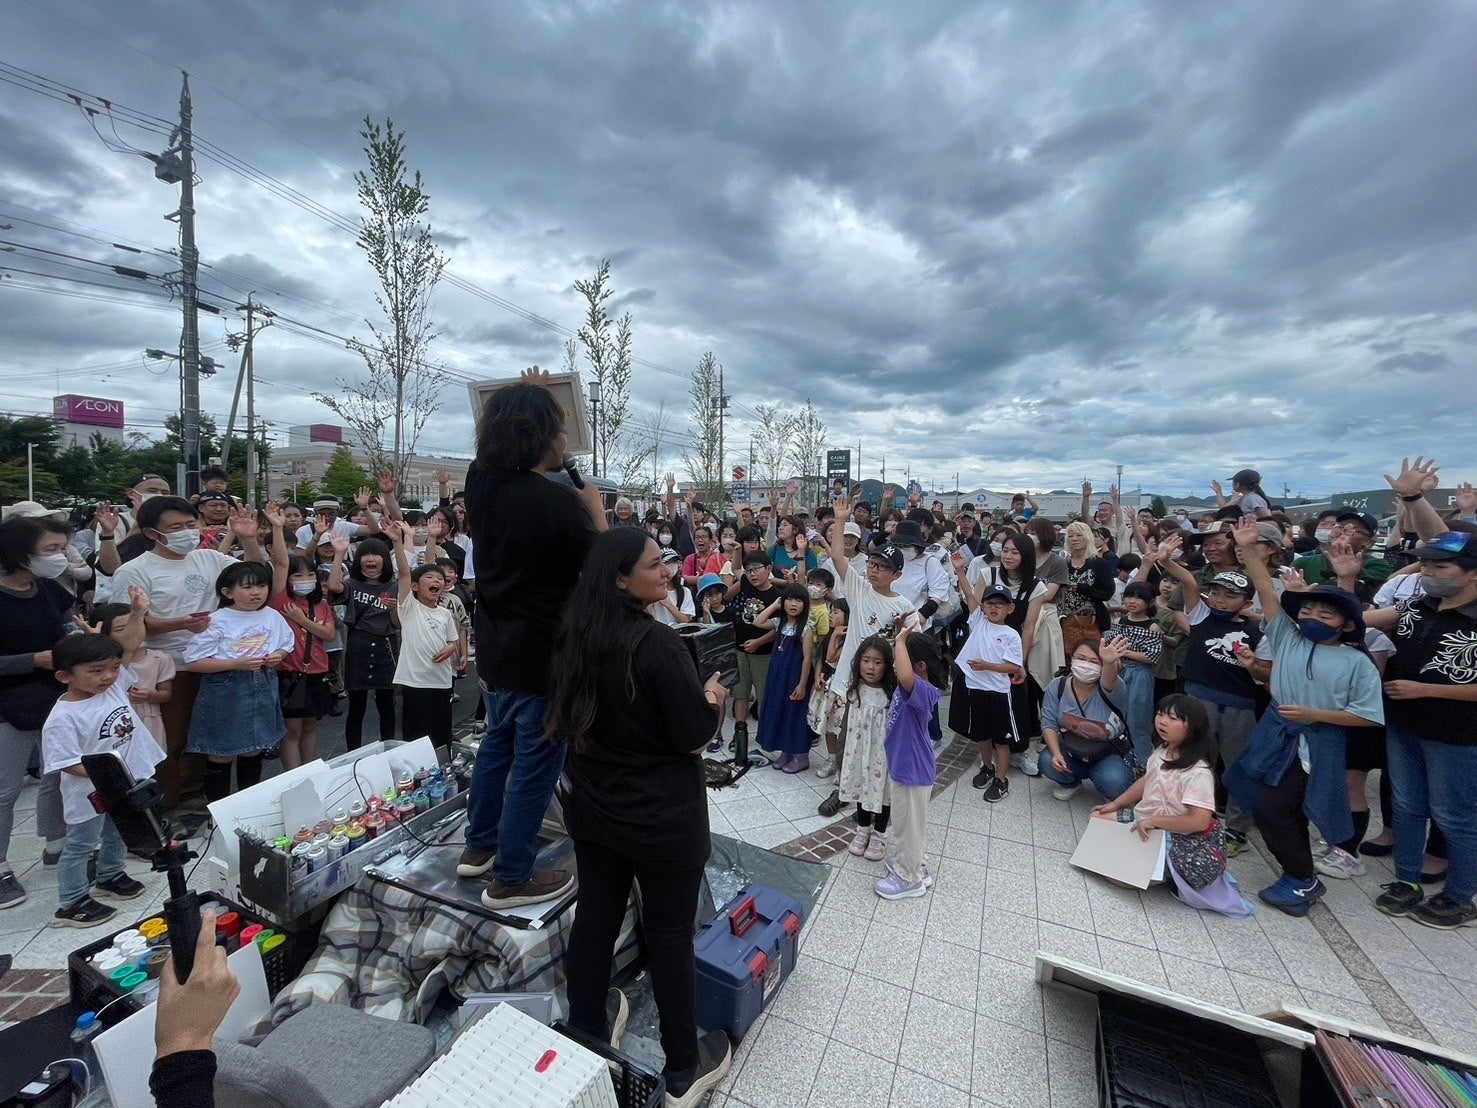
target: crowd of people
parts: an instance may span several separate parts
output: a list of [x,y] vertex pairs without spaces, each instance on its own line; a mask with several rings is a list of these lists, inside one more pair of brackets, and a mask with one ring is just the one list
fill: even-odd
[[159,475],[141,474],[124,492],[126,509],[99,502],[75,526],[67,514],[29,501],[11,505],[0,525],[0,614],[14,631],[0,663],[0,910],[21,904],[27,894],[7,862],[16,801],[28,774],[38,778],[37,822],[45,865],[58,867],[57,926],[97,927],[116,916],[112,902],[138,897],[145,887],[124,872],[125,851],[111,823],[92,809],[82,755],[116,751],[137,778],[156,777],[168,808],[197,793],[212,802],[260,782],[268,756],[290,769],[317,757],[318,723],[347,699],[346,741],[359,748],[369,697],[373,693],[383,740],[400,736],[450,743],[454,678],[469,665],[475,572],[464,501],[448,497],[428,511],[400,509],[391,476],[381,476],[377,495],[363,488],[344,520],[334,498],[248,510],[228,495],[224,471],[206,470],[198,497],[177,497]]
[[[886,900],[928,895],[927,803],[948,732],[974,745],[980,760],[969,781],[987,804],[1009,803],[1013,776],[1045,776],[1062,802],[1088,786],[1099,795],[1092,815],[1167,834],[1165,881],[1188,906],[1239,916],[1253,911],[1226,864],[1258,829],[1281,872],[1256,898],[1279,911],[1305,916],[1333,880],[1362,875],[1366,856],[1393,854],[1397,873],[1376,906],[1436,928],[1477,920],[1477,491],[1464,485],[1445,516],[1427,501],[1439,473],[1421,458],[1389,477],[1398,513],[1387,536],[1373,517],[1349,508],[1297,519],[1272,505],[1255,470],[1239,471],[1213,511],[1159,518],[1083,487],[1079,513],[1051,521],[1025,493],[994,513],[884,493],[875,507],[847,488],[811,512],[782,495],[715,513],[668,475],[666,497],[643,516],[623,497],[609,510],[569,463],[563,414],[539,370],[488,400],[464,490],[425,511],[402,510],[388,475],[346,507],[329,498],[250,510],[229,497],[223,472],[205,472],[198,497],[178,498],[158,475],[142,475],[125,491],[126,509],[99,503],[78,526],[38,504],[14,504],[0,527],[0,609],[14,651],[0,657],[0,909],[26,896],[3,857],[26,772],[41,776],[36,826],[59,873],[58,925],[97,926],[143,886],[126,873],[118,832],[88,804],[83,754],[111,748],[140,776],[158,776],[170,805],[197,788],[211,801],[260,781],[268,753],[290,768],[316,756],[317,723],[346,699],[348,746],[359,747],[372,695],[380,736],[450,740],[453,679],[476,656],[484,720],[458,871],[495,910],[578,895],[567,961],[571,1022],[605,1037],[624,1020],[625,997],[609,987],[610,957],[633,882],[642,886],[644,928],[673,1105],[696,1104],[728,1069],[727,1040],[697,1034],[691,925],[709,844],[703,755],[746,759],[751,742],[776,771],[836,781],[820,813],[852,812],[851,853],[886,864],[875,891]],[[698,669],[674,628],[692,622],[731,631],[737,671],[726,680]],[[559,799],[575,849],[576,873],[538,866],[544,816],[563,778]],[[1379,770],[1380,831],[1372,838],[1368,775]]]

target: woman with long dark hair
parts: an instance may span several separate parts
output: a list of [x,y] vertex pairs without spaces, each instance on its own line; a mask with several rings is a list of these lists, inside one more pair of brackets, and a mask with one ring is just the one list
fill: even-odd
[[668,1105],[694,1105],[724,1077],[729,1065],[729,1043],[721,1031],[699,1038],[695,1018],[695,971],[692,931],[701,879],[710,848],[706,793],[701,754],[721,723],[727,693],[714,674],[704,684],[676,631],[652,619],[646,607],[665,597],[669,585],[658,544],[638,528],[614,528],[597,538],[572,596],[555,651],[547,719],[548,739],[567,748],[566,767],[572,788],[564,806],[566,824],[574,843],[578,874],[578,901],[566,958],[570,1021],[593,1036],[610,1037],[607,997],[613,952],[634,879],[642,889],[642,922],[668,1075]]

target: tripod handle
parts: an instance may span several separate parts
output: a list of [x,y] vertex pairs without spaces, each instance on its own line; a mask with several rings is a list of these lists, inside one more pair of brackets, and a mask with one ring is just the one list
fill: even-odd
[[198,896],[191,890],[172,896],[164,902],[163,911],[169,930],[170,946],[175,973],[179,983],[184,983],[192,972],[201,924]]

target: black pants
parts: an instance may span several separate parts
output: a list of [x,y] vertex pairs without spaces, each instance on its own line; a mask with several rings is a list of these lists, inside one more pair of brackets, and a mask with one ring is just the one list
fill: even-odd
[[571,1024],[608,1042],[605,1008],[614,951],[634,879],[641,884],[642,924],[653,994],[659,1010],[661,1043],[666,1058],[665,1071],[671,1073],[694,1067],[698,1062],[693,931],[703,866],[677,867],[626,854],[611,845],[578,839],[574,841],[578,878],[576,913],[567,948],[565,970]]
[[402,719],[401,725],[402,737],[407,743],[425,735],[430,736],[435,746],[448,746],[452,738],[452,722],[451,689],[431,689],[400,686]]
[[866,828],[871,827],[881,834],[885,834],[890,822],[890,805],[884,804],[880,813],[873,813],[864,809],[859,803],[856,808],[855,819],[859,827]]
[[[365,690],[347,692],[349,707],[345,724],[346,749],[357,750],[362,744],[362,729],[367,710],[369,692]],[[392,688],[374,690],[375,703],[379,721],[379,737],[381,741],[392,741],[395,731],[395,713],[394,692]]]
[[1277,786],[1262,784],[1254,808],[1255,823],[1284,872],[1295,879],[1306,881],[1315,874],[1309,836],[1309,824],[1303,809],[1309,779],[1299,760],[1295,759]]

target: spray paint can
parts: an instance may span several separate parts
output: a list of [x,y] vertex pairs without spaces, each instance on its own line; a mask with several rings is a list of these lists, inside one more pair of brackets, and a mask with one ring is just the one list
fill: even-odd
[[297,843],[292,850],[292,869],[305,874],[308,870],[308,856],[313,847],[311,841]]
[[363,816],[367,809],[365,801],[355,799],[349,806],[348,810],[349,818],[351,822]]
[[327,858],[329,862],[338,861],[348,849],[348,840],[345,836],[340,834],[332,837],[329,841],[327,849]]
[[306,855],[308,873],[316,872],[326,863],[327,857],[326,844],[321,846],[316,844],[311,845]]
[[367,841],[367,835],[365,827],[360,823],[353,823],[348,827],[345,837],[347,841],[346,851],[351,851]]

